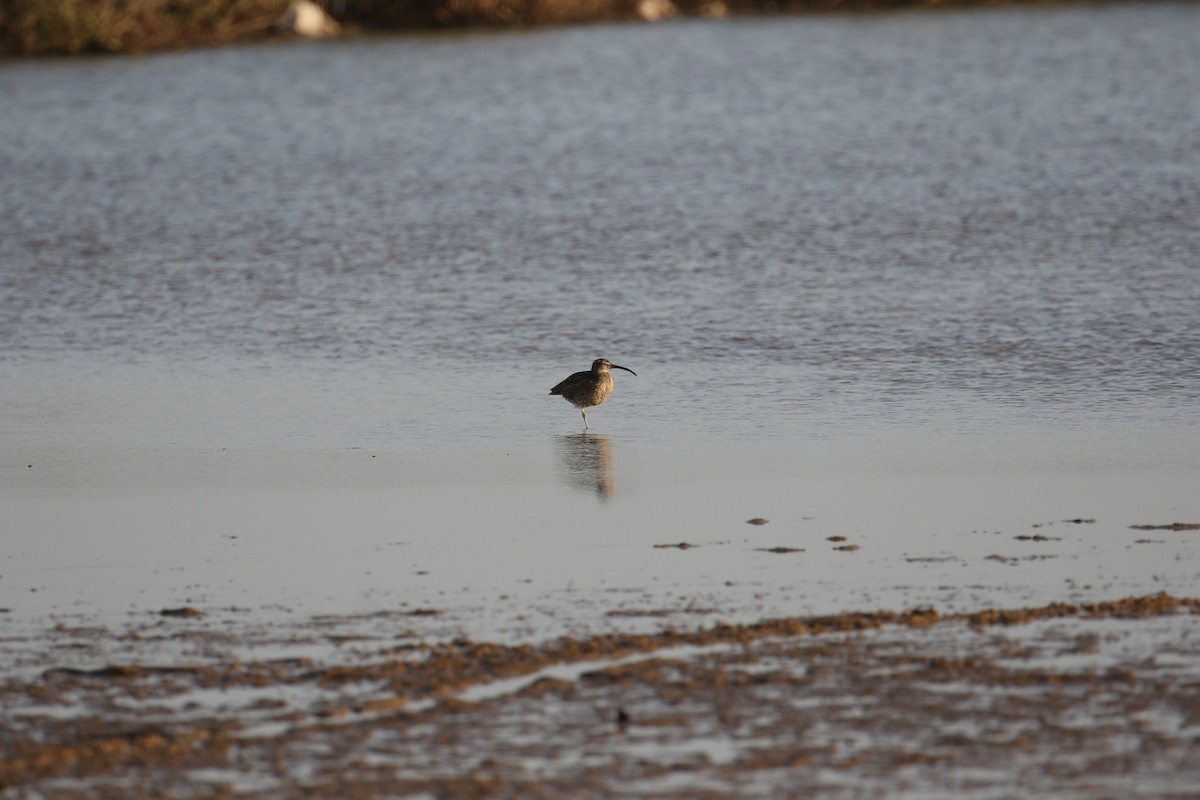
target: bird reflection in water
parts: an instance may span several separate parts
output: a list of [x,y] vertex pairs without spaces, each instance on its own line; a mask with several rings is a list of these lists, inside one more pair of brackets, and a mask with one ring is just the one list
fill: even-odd
[[612,450],[612,440],[609,435],[586,433],[556,436],[556,442],[560,473],[566,483],[577,488],[595,492],[600,500],[607,500],[612,497],[615,485]]

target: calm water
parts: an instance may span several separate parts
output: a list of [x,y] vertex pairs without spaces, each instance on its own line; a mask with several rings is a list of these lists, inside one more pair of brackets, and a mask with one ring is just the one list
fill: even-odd
[[[389,542],[446,541],[455,549],[404,561],[408,571],[441,557],[446,591],[477,580],[453,557],[478,546],[480,529],[508,537],[513,582],[528,573],[527,544],[547,559],[562,519],[630,491],[580,535],[623,533],[606,573],[593,554],[562,545],[562,581],[613,580],[655,540],[743,541],[741,520],[761,514],[796,525],[818,540],[841,529],[916,535],[930,530],[929,510],[956,491],[976,504],[943,518],[941,532],[1109,512],[1114,538],[1129,524],[1196,512],[1193,483],[1200,466],[1200,5],[1143,4],[1059,9],[725,20],[259,46],[115,59],[0,63],[0,441],[9,453],[1,486],[26,504],[7,513],[32,541],[59,541],[101,519],[97,559],[117,536],[132,553],[158,542],[163,570],[207,530],[272,530],[304,541],[312,554],[279,582],[302,594],[318,584],[337,559],[317,543],[350,518],[365,539],[345,572],[358,575]],[[96,506],[79,490],[375,490],[374,500],[317,504],[309,515],[278,515],[281,501],[259,498],[222,517],[208,507]],[[590,419],[607,438],[577,441],[578,414],[546,390],[599,355],[637,370]],[[1019,472],[1031,466],[1075,474],[1074,482],[950,485],[820,483],[830,472],[903,474],[907,469]],[[760,584],[725,590],[720,555],[692,577],[722,597],[796,579],[754,560]],[[905,563],[900,550],[847,581],[852,595]],[[194,563],[218,564],[205,587],[239,574],[215,539]],[[990,563],[983,574],[904,576],[910,583],[983,585]],[[1155,589],[1153,559],[1116,585]],[[1175,559],[1179,584],[1196,576],[1196,548]],[[1120,568],[1124,551],[1115,545],[1087,576]],[[677,558],[629,578],[646,587]],[[1031,579],[1052,598],[1062,572]],[[178,598],[183,576],[148,603]],[[425,493],[461,482],[475,495]],[[279,561],[278,539],[261,544],[269,564]],[[925,553],[959,552],[959,543],[926,544]],[[779,609],[817,608],[812,594]]]

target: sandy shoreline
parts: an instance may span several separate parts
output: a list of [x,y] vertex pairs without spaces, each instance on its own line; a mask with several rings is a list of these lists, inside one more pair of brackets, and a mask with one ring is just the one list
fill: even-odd
[[[1111,425],[1062,431],[1022,419],[976,435],[941,426],[857,425],[845,435],[747,442],[726,433],[663,432],[653,413],[596,415],[596,433],[555,432],[544,408],[501,385],[494,396],[514,398],[495,426],[477,427],[474,407],[445,404],[451,373],[422,372],[423,394],[362,390],[345,374],[289,393],[287,380],[181,381],[123,371],[118,385],[78,402],[42,372],[5,408],[17,457],[0,472],[0,527],[6,531],[0,622],[4,651],[0,784],[13,797],[207,796],[742,798],[811,794],[825,797],[1186,796],[1200,779],[1192,753],[1200,727],[1196,582],[1200,545],[1192,428]],[[288,416],[248,413],[289,396]],[[322,386],[358,402],[327,403]],[[413,424],[386,423],[403,404]],[[438,414],[414,413],[437,398]]]
[[[991,797],[996,791],[1093,798],[1128,792],[1182,798],[1200,777],[1192,752],[1200,717],[1195,665],[1200,654],[1199,599],[1163,595],[1081,605],[1067,603],[955,615],[920,609],[662,630],[654,635],[609,635],[509,646],[466,640],[430,643],[406,630],[406,615],[389,616],[390,636],[359,636],[350,619],[310,621],[238,642],[243,657],[229,657],[229,631],[200,615],[172,614],[133,630],[57,626],[37,643],[43,669],[25,678],[4,675],[0,690],[9,723],[1,735],[0,787],[21,796],[119,797],[133,787],[153,796],[366,797],[767,797],[800,790],[834,798],[887,790],[888,796],[921,796],[951,788],[960,797]],[[61,653],[97,645],[119,639],[121,659],[87,669],[55,667]],[[295,648],[324,645],[332,657],[271,657],[284,639]]]
[[14,796],[116,798],[137,791],[155,796],[740,798],[808,795],[981,798],[1011,795],[1184,797],[1200,777],[1191,754],[1200,724],[1200,601],[1192,596],[1198,543],[1190,470],[1049,465],[957,471],[927,448],[918,473],[889,466],[888,448],[873,448],[862,463],[833,467],[815,446],[802,451],[706,449],[704,459],[625,435],[522,437],[505,450],[452,448],[241,451],[164,446],[118,449],[43,439],[26,463],[5,473],[0,523],[10,533],[0,628],[6,654],[0,696],[9,723],[0,735],[0,785]]

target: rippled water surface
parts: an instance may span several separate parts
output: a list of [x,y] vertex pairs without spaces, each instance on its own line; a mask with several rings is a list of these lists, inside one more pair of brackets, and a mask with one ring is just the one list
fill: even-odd
[[[805,482],[833,471],[979,470],[1168,471],[1067,492],[1072,504],[1041,500],[1035,478],[998,502],[983,479],[962,496],[1010,508],[1028,503],[1020,524],[1108,509],[1114,528],[1196,510],[1188,487],[1199,470],[1200,320],[1200,6],[1133,4],[1059,9],[719,20],[255,46],[128,58],[0,63],[0,429],[11,454],[3,484],[27,505],[8,512],[33,537],[95,520],[107,536],[171,526],[179,510],[99,513],[84,500],[69,524],[47,510],[55,493],[259,488],[376,491],[354,503],[372,552],[386,541],[452,541],[469,550],[482,531],[555,542],[563,520],[639,486],[621,514],[629,547],[697,536],[742,541],[741,521],[791,499],[782,516],[802,526],[813,508],[866,530],[925,531],[933,501],[955,487],[882,488],[861,520],[862,485]],[[578,441],[579,414],[546,390],[601,355],[637,370],[590,419],[602,437]],[[236,515],[247,530],[326,532],[339,522],[271,517],[260,497]],[[439,497],[419,487],[484,483],[487,492]],[[589,576],[587,558],[570,548],[564,582]],[[855,579],[869,586],[900,561],[885,560]],[[616,518],[593,518],[579,530],[602,537]],[[201,529],[233,523],[190,512]],[[722,512],[735,533],[703,528]],[[1178,574],[1195,575],[1193,547]],[[502,487],[541,486],[531,497]],[[970,530],[969,512],[948,528]]]
[[1200,99],[1197,7],[1165,5],[1050,11],[716,21],[243,48],[114,60],[9,63],[0,70],[0,255],[4,262],[0,341],[5,362],[83,352],[111,358],[417,361],[520,370],[580,368],[600,353],[649,371],[686,372],[719,395],[725,368],[741,377],[769,367],[761,393],[777,404],[850,386],[863,394],[965,391],[984,399],[1192,402],[1200,395]]

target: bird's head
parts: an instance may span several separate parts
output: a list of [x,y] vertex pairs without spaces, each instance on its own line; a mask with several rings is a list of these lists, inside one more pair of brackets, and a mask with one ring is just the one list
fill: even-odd
[[636,372],[625,367],[613,364],[607,359],[601,358],[594,361],[591,368],[593,372],[602,373],[608,372],[611,369],[618,369],[630,372],[636,376]]

